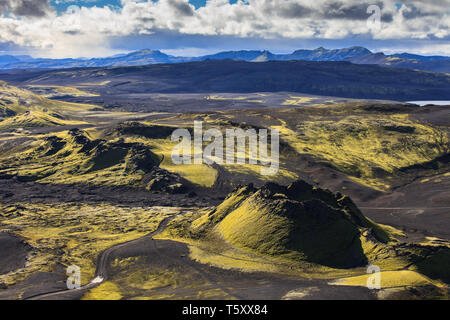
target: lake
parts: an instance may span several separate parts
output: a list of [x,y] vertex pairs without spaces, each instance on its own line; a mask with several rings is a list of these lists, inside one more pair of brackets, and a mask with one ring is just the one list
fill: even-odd
[[406,103],[409,103],[418,105],[423,106],[430,104],[439,105],[450,105],[450,101],[445,101],[440,100],[442,101],[410,101]]

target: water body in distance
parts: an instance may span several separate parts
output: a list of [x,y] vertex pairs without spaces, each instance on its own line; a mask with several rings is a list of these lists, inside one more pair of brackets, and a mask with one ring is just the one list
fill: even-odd
[[450,106],[450,101],[448,100],[440,100],[442,101],[436,100],[438,101],[410,101],[406,103],[408,103],[415,104],[420,106],[431,105],[437,105],[441,106],[448,105]]

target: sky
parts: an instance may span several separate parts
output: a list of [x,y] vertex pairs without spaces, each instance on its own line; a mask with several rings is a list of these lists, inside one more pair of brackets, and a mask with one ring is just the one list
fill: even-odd
[[37,57],[62,58],[101,57],[143,49],[152,49],[179,56],[195,56],[227,50],[269,50],[275,53],[287,53],[295,50],[322,47],[333,49],[354,46],[364,46],[373,51],[386,53],[407,52],[429,55],[450,55],[450,0],[354,0],[129,0],[0,0],[0,54],[27,54]]

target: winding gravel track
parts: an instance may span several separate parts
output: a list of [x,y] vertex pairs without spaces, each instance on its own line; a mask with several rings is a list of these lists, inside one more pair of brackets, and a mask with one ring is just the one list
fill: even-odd
[[155,261],[165,261],[173,265],[179,265],[188,272],[199,275],[214,288],[220,290],[232,299],[241,300],[276,300],[283,299],[289,293],[301,294],[301,298],[320,299],[344,299],[357,300],[374,299],[375,297],[371,291],[363,287],[343,287],[329,285],[327,280],[313,280],[305,278],[295,278],[279,275],[259,272],[251,273],[243,273],[238,271],[217,269],[213,267],[200,265],[186,256],[188,250],[185,245],[176,241],[166,240],[154,240],[153,237],[164,231],[169,223],[177,217],[190,212],[186,210],[180,214],[172,216],[163,220],[155,231],[141,238],[120,244],[107,249],[99,254],[95,278],[88,284],[78,289],[70,290],[64,290],[36,295],[26,298],[26,300],[79,300],[87,290],[94,288],[112,276],[108,272],[110,260],[116,256],[140,253],[154,257]]
[[143,237],[130,241],[119,244],[109,248],[100,253],[98,257],[96,270],[95,274],[95,278],[88,284],[77,289],[69,290],[65,290],[36,295],[26,298],[26,300],[44,300],[52,298],[53,299],[61,299],[68,295],[72,295],[77,293],[81,293],[97,286],[107,280],[108,276],[107,271],[109,259],[114,252],[125,247],[132,246],[138,242],[145,240],[151,240],[155,236],[159,234],[164,231],[168,224],[174,219],[179,216],[188,212],[186,211],[181,214],[175,215],[171,217],[165,219],[161,222],[156,231],[153,232]]

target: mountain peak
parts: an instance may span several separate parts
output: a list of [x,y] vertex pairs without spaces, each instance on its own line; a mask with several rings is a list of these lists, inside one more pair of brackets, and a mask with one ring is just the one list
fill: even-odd
[[341,50],[345,50],[354,51],[363,52],[367,54],[373,53],[370,50],[364,47],[360,46],[352,46],[352,47],[344,49]]
[[[450,57],[438,56],[423,56],[405,53],[393,55],[385,55],[382,53],[373,53],[365,47],[359,46],[353,46],[348,48],[336,49],[327,49],[322,47],[312,50],[305,49],[297,50],[290,54],[274,54],[267,50],[250,50],[226,51],[204,56],[192,57],[173,56],[164,53],[159,50],[148,49],[144,49],[126,54],[122,54],[104,58],[82,59],[45,59],[39,58],[35,59],[27,56],[10,56],[8,55],[0,56],[0,69],[51,69],[85,67],[135,66],[165,63],[166,64],[194,61],[217,60],[229,60],[255,62],[300,60],[311,61],[349,61],[353,63],[384,64],[407,67],[438,72],[448,72]],[[432,64],[423,64],[430,61],[436,61]]]
[[132,52],[129,54],[161,54],[163,53],[159,50],[146,49],[142,49],[142,50]]
[[289,56],[289,59],[296,60],[322,61],[344,61],[353,58],[366,55],[372,53],[367,48],[361,47],[354,46],[354,47],[345,48],[341,49],[334,49],[332,50],[321,47],[314,50],[298,50]]

